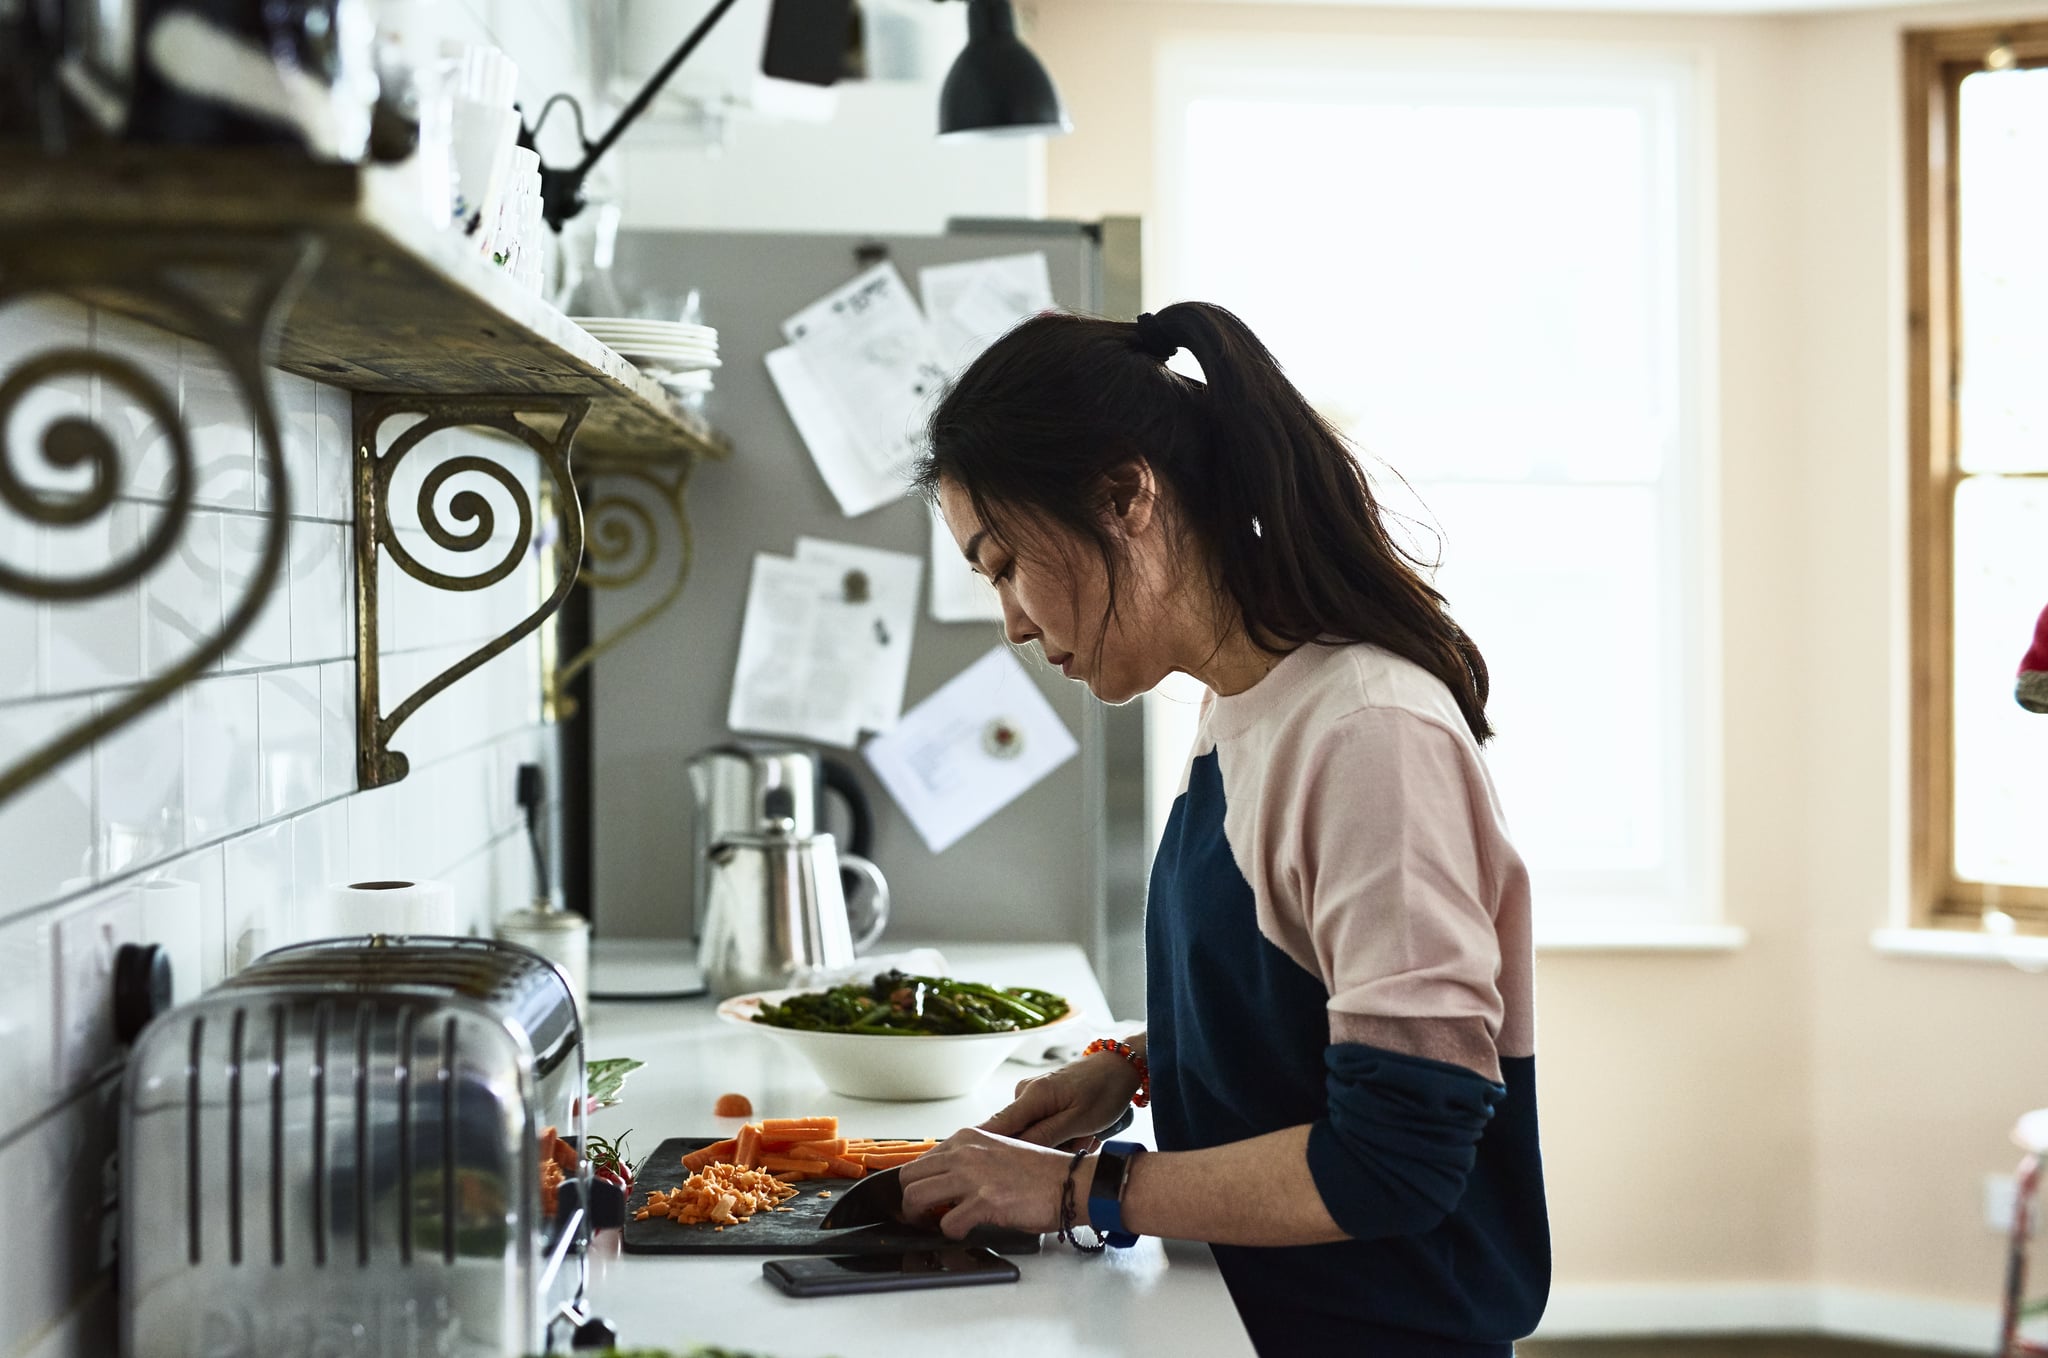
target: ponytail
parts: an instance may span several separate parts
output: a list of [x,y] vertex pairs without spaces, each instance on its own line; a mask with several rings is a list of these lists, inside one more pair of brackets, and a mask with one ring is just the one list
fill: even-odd
[[[1253,642],[1273,654],[1321,640],[1372,643],[1410,660],[1446,683],[1476,740],[1492,736],[1485,712],[1490,682],[1483,657],[1421,573],[1423,565],[1391,537],[1363,469],[1343,436],[1310,406],[1257,337],[1232,312],[1208,303],[1184,301],[1126,323],[1047,313],[1022,323],[972,364],[936,410],[917,482],[930,495],[946,480],[963,487],[983,522],[1000,537],[1003,517],[1023,512],[1065,527],[1097,545],[1107,569],[1114,613],[1118,561],[1100,519],[1101,489],[1119,466],[1141,456],[1170,491],[1184,523],[1207,555]],[[1188,380],[1165,365],[1183,347],[1200,363],[1203,381]]]

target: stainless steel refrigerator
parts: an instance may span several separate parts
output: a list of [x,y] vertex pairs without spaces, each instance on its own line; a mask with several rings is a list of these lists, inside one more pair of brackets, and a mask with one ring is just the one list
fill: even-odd
[[[734,445],[730,461],[700,465],[687,488],[695,563],[679,600],[592,666],[588,719],[568,738],[588,741],[588,849],[592,912],[598,939],[686,937],[693,918],[689,789],[684,764],[693,753],[732,738],[725,720],[754,553],[789,553],[800,534],[927,555],[931,535],[925,506],[910,498],[849,520],[829,494],[765,370],[764,354],[783,345],[780,322],[882,257],[892,260],[915,292],[920,267],[1033,251],[1046,255],[1057,303],[1078,311],[1129,319],[1139,307],[1139,224],[1132,218],[1097,222],[957,221],[941,236],[883,236],[628,231],[620,235],[615,269],[623,293],[700,291],[704,321],[719,328],[723,363],[706,413]],[[1141,706],[1108,708],[1037,661],[1034,647],[1026,666],[1080,744],[1080,754],[944,853],[933,855],[854,751],[830,751],[858,769],[877,814],[872,856],[887,875],[896,900],[885,940],[1070,941],[1085,947],[1119,1016],[1143,1013],[1142,914],[1147,866],[1144,724]],[[921,600],[904,706],[915,705],[1002,640],[999,623],[935,623]],[[666,583],[658,569],[630,588],[590,592],[590,626],[601,638],[643,609]]]

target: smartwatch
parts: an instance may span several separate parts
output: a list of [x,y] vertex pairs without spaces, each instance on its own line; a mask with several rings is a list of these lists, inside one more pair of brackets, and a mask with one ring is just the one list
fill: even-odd
[[1122,1201],[1132,1162],[1147,1149],[1139,1143],[1128,1141],[1108,1141],[1100,1150],[1088,1198],[1087,1213],[1089,1224],[1102,1235],[1109,1246],[1122,1249],[1134,1245],[1139,1237],[1126,1229],[1123,1218]]

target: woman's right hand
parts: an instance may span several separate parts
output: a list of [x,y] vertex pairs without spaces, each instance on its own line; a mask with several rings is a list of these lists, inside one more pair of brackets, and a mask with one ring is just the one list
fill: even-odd
[[1139,1075],[1131,1063],[1115,1052],[1101,1052],[1081,1059],[1045,1075],[1020,1081],[1013,1102],[982,1124],[981,1130],[1041,1145],[1075,1149],[1117,1121],[1140,1087]]

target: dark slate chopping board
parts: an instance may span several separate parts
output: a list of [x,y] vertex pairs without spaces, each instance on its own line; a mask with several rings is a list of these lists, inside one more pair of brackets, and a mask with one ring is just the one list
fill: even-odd
[[[667,1192],[679,1187],[689,1175],[680,1162],[683,1156],[724,1138],[709,1137],[665,1139],[636,1171],[621,1243],[626,1252],[657,1254],[800,1254],[834,1255],[901,1253],[946,1244],[939,1232],[892,1223],[827,1232],[819,1228],[824,1215],[855,1181],[843,1179],[811,1179],[794,1185],[799,1193],[782,1204],[794,1211],[756,1213],[751,1219],[718,1232],[711,1223],[686,1225],[663,1218],[633,1219],[653,1190]],[[1003,1254],[1034,1254],[1041,1251],[1041,1238],[1034,1234],[1004,1230],[977,1230],[968,1239]]]

